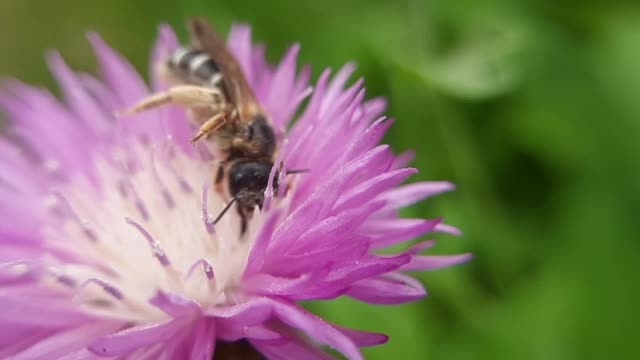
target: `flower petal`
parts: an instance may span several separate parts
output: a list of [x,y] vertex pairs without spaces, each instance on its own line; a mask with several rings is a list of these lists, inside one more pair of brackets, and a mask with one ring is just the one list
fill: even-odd
[[343,212],[327,218],[315,224],[301,236],[293,246],[286,250],[285,254],[299,254],[303,252],[317,252],[325,248],[329,248],[333,249],[337,246],[344,244],[344,239],[350,235],[373,214],[385,204],[383,202],[375,201],[358,208],[350,209]]
[[171,319],[166,321],[141,325],[126,329],[116,333],[108,335],[92,342],[89,346],[90,350],[97,355],[102,356],[111,356],[126,355],[138,349],[164,341],[179,333],[184,326],[184,322],[177,320]]
[[[83,135],[86,136],[75,123],[79,120],[66,109],[48,92],[25,85],[16,81],[10,84],[10,89],[14,96],[4,95],[0,97],[0,104],[7,110],[14,125],[15,133],[21,136],[40,157],[45,164],[49,164],[50,168],[72,171],[79,169],[87,170],[91,161],[89,155],[86,151],[80,151],[72,144],[84,144]],[[34,139],[34,134],[47,134],[47,136],[39,136],[36,141],[28,141]]]
[[179,46],[179,43],[176,35],[172,28],[169,25],[163,24],[158,27],[158,34],[151,53],[149,68],[152,87],[153,91],[160,91],[165,89],[166,85],[163,79],[159,75],[158,66],[163,64],[168,59],[172,52],[176,50]]
[[263,297],[259,298],[248,299],[245,303],[229,307],[219,307],[208,310],[209,314],[217,318],[217,324],[224,326],[225,331],[220,330],[219,335],[228,334],[227,330],[234,330],[240,338],[244,336],[244,329],[248,326],[258,325],[274,317],[286,324],[302,331],[309,336],[336,349],[350,359],[362,359],[360,352],[352,340],[337,329],[317,316],[295,305],[271,298]]
[[302,308],[292,304],[288,304],[274,299],[269,299],[268,301],[274,309],[274,315],[288,325],[301,330],[314,339],[326,344],[339,351],[349,359],[355,360],[364,359],[358,348],[351,339],[316,315],[308,312]]
[[352,63],[348,63],[341,68],[331,82],[328,87],[325,95],[324,95],[319,117],[322,117],[323,113],[337,102],[341,94],[344,95],[343,89],[348,79],[353,73],[355,70],[355,65]]
[[280,343],[274,344],[268,341],[252,340],[250,342],[260,353],[270,360],[289,360],[293,359],[316,360],[335,360],[336,358],[324,352],[313,345],[297,337],[289,337],[285,343]]
[[120,325],[104,321],[94,322],[73,328],[68,329],[64,329],[48,336],[27,349],[18,353],[14,353],[11,358],[16,360],[21,359],[37,360],[58,359],[70,354],[81,354],[88,355],[85,351],[88,342],[93,338],[97,337],[114,330]]
[[377,277],[365,279],[356,282],[347,290],[346,295],[367,303],[376,304],[399,304],[417,300],[427,295],[426,292],[421,284],[411,277],[393,278],[388,275],[383,275]]
[[212,358],[215,348],[215,331],[216,333],[215,324],[215,320],[206,318],[199,322],[194,331],[192,351],[191,350],[190,360],[208,360]]
[[[30,284],[0,288],[0,309],[2,309],[2,321],[6,323],[21,325],[19,324],[52,328],[68,326],[81,323],[88,321],[90,317],[78,311],[71,301],[71,296],[65,296],[51,289],[40,288]],[[47,299],[47,306],[42,306],[42,299]]]
[[176,293],[161,291],[157,291],[155,295],[148,301],[153,305],[161,309],[169,315],[175,318],[176,317],[199,314],[201,310],[199,305],[195,301],[184,296]]
[[[87,35],[93,47],[102,71],[104,79],[111,88],[118,98],[121,109],[109,109],[113,111],[121,110],[146,97],[149,93],[148,89],[143,80],[130,63],[105,43],[103,39],[95,33],[91,33]],[[118,124],[134,134],[146,134],[160,136],[164,131],[158,122],[159,117],[157,111],[147,111],[135,115],[129,116],[125,119],[119,119]]]
[[[185,153],[191,156],[196,156],[195,148],[188,142],[192,138],[194,132],[186,116],[185,109],[177,106],[164,106],[157,109],[158,116],[158,120],[163,122],[164,127],[170,136],[172,145],[177,147]],[[179,45],[177,37],[171,27],[167,25],[161,25],[158,30],[158,36],[152,51],[150,65],[152,90],[156,92],[167,90],[167,85],[160,75],[159,67],[164,65],[164,63],[170,55]]]
[[254,242],[249,253],[246,268],[244,272],[244,276],[250,275],[256,273],[263,265],[266,252],[275,229],[278,224],[282,211],[278,209],[273,211],[263,225]]
[[[90,127],[93,132],[84,131],[87,135],[81,140],[90,141],[95,141],[94,133],[106,133],[110,131],[113,126],[113,116],[104,112],[102,107],[98,105],[96,100],[85,90],[80,80],[71,70],[64,61],[59,53],[53,52],[48,55],[48,62],[52,72],[55,76],[63,91],[70,107],[82,122],[78,122],[76,126],[81,128],[86,122]],[[92,147],[83,146],[86,150]]]
[[343,194],[333,210],[334,213],[350,208],[356,207],[358,205],[364,203],[368,200],[373,198],[380,193],[396,185],[404,180],[409,176],[416,173],[418,170],[411,168],[405,168],[384,173],[356,186]]
[[395,219],[391,220],[377,220],[371,221],[363,226],[362,232],[372,236],[372,246],[376,249],[383,248],[410,240],[429,232],[433,231],[437,225],[441,223],[442,219],[425,220],[421,219]]
[[127,104],[135,99],[142,99],[149,93],[145,84],[142,78],[128,61],[113,49],[96,33],[89,33],[88,38],[93,47],[100,65],[105,80],[115,92],[123,104]]
[[254,340],[258,340],[263,342],[267,342],[273,345],[280,345],[286,343],[286,340],[283,335],[272,329],[266,326],[261,325],[257,326],[245,327],[245,335],[247,339]]
[[406,185],[395,188],[384,193],[379,196],[379,199],[387,201],[389,209],[397,210],[404,207],[408,206],[432,196],[445,192],[453,190],[455,187],[452,183],[444,181],[437,182],[433,182],[419,182]]
[[228,45],[229,49],[234,55],[241,67],[247,79],[250,83],[254,83],[255,79],[254,66],[251,66],[253,61],[252,40],[251,28],[249,26],[242,24],[234,24],[231,28],[228,38]]
[[336,325],[332,325],[337,329],[350,338],[355,344],[359,346],[364,347],[374,346],[386,343],[390,337],[384,334],[365,331],[358,330],[344,327]]
[[333,281],[340,282],[344,284],[350,284],[356,281],[367,278],[372,277],[395,270],[410,261],[410,255],[403,254],[391,257],[376,257],[372,256],[360,259],[354,263],[350,262],[344,266],[334,269],[327,277],[324,281]]
[[217,335],[220,339],[228,341],[235,341],[245,337],[245,328],[260,325],[272,317],[272,308],[262,297],[248,299],[244,302],[236,305],[226,306],[219,306],[207,309],[206,314],[215,318],[216,322]]
[[287,120],[280,116],[279,116],[286,107],[287,103],[291,101],[294,90],[295,82],[295,77],[297,58],[300,48],[300,47],[297,43],[289,48],[287,52],[282,59],[271,80],[271,87],[269,91],[269,96],[266,100],[266,103],[273,104],[278,104],[277,108],[269,109],[276,113],[275,119],[276,117],[278,123],[283,123]]
[[456,265],[468,261],[472,258],[472,254],[468,253],[463,254],[449,255],[414,255],[409,262],[401,266],[401,269],[405,271],[419,271],[437,269]]
[[453,235],[457,236],[461,236],[462,235],[462,231],[455,227],[450,225],[441,223],[436,226],[434,230],[435,231],[439,232]]
[[407,150],[397,156],[391,168],[392,169],[397,169],[407,167],[415,157],[415,151],[411,150]]

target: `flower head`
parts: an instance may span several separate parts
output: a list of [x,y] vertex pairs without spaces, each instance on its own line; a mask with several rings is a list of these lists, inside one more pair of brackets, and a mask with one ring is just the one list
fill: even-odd
[[[397,304],[424,297],[423,285],[402,271],[426,270],[463,262],[469,255],[433,256],[419,254],[433,242],[421,242],[397,254],[378,254],[378,250],[434,231],[457,232],[439,220],[403,219],[396,214],[400,208],[452,188],[448,182],[424,182],[399,185],[417,170],[406,167],[410,155],[394,155],[387,145],[377,145],[392,121],[380,116],[385,107],[384,99],[365,100],[361,81],[344,88],[354,68],[349,64],[332,77],[327,69],[311,91],[309,69],[295,70],[298,47],[293,45],[276,68],[266,63],[263,46],[253,46],[247,26],[234,26],[228,43],[281,136],[276,164],[291,169],[309,169],[305,174],[286,175],[281,171],[277,193],[267,191],[264,210],[254,215],[244,236],[238,234],[239,215],[230,210],[215,227],[210,220],[226,206],[220,194],[209,188],[214,167],[205,151],[187,144],[192,132],[183,109],[168,107],[120,119],[111,114],[150,94],[147,86],[129,64],[93,33],[89,37],[101,66],[102,78],[72,72],[56,52],[47,59],[64,95],[64,104],[45,91],[12,80],[0,100],[11,120],[8,137],[0,140],[0,213],[4,220],[0,226],[0,355],[28,359],[115,357],[211,359],[216,342],[244,339],[268,358],[327,359],[319,344],[329,345],[351,359],[361,359],[359,347],[384,343],[385,335],[343,328],[317,317],[296,304],[300,300],[331,299],[344,295],[373,304]],[[178,44],[173,31],[163,26],[151,57],[154,64],[164,60]],[[160,91],[165,85],[152,74],[152,91]],[[294,115],[306,98],[309,102],[295,122]]]

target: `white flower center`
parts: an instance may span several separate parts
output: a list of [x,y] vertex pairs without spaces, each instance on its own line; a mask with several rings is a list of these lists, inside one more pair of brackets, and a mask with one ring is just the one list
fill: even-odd
[[141,145],[126,150],[126,158],[121,154],[122,161],[96,159],[96,178],[77,177],[63,187],[52,191],[51,198],[44,200],[54,217],[45,235],[48,243],[73,253],[74,259],[63,262],[52,260],[52,266],[46,270],[56,276],[48,277],[52,286],[73,287],[79,306],[93,313],[130,320],[148,321],[166,317],[164,313],[148,302],[159,290],[179,293],[205,306],[233,302],[242,294],[234,290],[246,265],[251,240],[263,217],[258,214],[250,223],[249,230],[244,236],[240,235],[240,219],[234,208],[228,211],[214,227],[210,222],[224,207],[225,201],[216,191],[207,189],[212,183],[216,165],[192,160],[179,151],[164,156],[153,156],[157,152]]

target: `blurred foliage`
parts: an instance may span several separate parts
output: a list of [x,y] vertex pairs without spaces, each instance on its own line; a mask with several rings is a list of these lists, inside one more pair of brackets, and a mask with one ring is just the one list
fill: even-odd
[[636,1],[434,1],[329,0],[321,1],[167,1],[71,1],[59,2],[0,0],[1,74],[11,74],[30,82],[53,85],[40,58],[45,49],[58,48],[73,66],[91,71],[94,64],[81,32],[90,29],[98,31],[145,73],[151,40],[158,22],[168,22],[179,27],[187,15],[206,14],[224,30],[234,21],[247,21],[253,25],[255,39],[269,44],[269,57],[275,62],[291,42],[302,43],[301,61],[312,64],[317,75],[325,66],[337,67],[353,59],[359,66],[357,76],[365,76],[369,96],[389,97],[389,114],[397,120],[387,139],[398,150],[417,149],[415,165],[423,171],[415,179],[450,179],[458,185],[457,191],[406,210],[406,216],[435,217],[445,213],[448,222],[465,230],[464,238],[441,236],[437,251],[444,253],[472,251],[476,259],[463,266],[419,275],[431,295],[423,301],[396,307],[367,306],[346,299],[308,304],[316,311],[341,324],[389,333],[389,344],[365,350],[369,359],[409,358],[414,359],[639,359],[640,349],[634,344],[640,312],[634,308],[640,299],[637,279],[640,269],[639,225],[635,217],[640,214],[640,139],[640,7]]

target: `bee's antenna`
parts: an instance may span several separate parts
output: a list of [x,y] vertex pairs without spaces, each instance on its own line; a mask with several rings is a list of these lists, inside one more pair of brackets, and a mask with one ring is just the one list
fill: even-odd
[[287,169],[286,171],[286,175],[289,175],[301,173],[305,173],[310,172],[310,169]]
[[234,196],[229,202],[223,209],[217,217],[213,220],[212,224],[215,225],[219,222],[224,215],[231,207],[235,202],[237,199],[238,198]]

